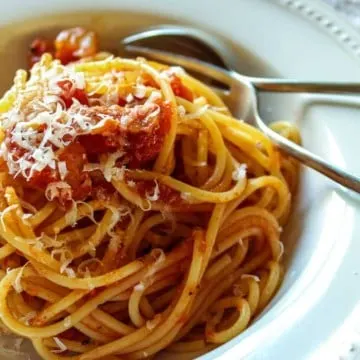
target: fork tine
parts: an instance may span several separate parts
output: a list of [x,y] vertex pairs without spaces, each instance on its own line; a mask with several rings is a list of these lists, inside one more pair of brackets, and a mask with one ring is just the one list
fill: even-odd
[[125,50],[132,53],[135,53],[142,56],[156,60],[170,64],[180,66],[187,70],[195,72],[202,75],[206,77],[217,81],[230,87],[233,82],[233,79],[229,71],[222,69],[218,67],[199,60],[176,54],[176,55],[166,51],[151,49],[146,47],[130,45],[125,45]]

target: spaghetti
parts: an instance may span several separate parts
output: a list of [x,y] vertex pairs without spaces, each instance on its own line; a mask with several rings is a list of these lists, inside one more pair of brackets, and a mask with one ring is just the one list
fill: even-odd
[[[288,218],[292,193],[296,188],[298,166],[293,160],[280,153],[260,131],[232,117],[222,100],[209,88],[180,69],[138,59],[108,58],[64,64],[45,53],[32,68],[29,80],[25,71],[17,71],[13,86],[0,101],[1,121],[0,263],[3,277],[0,284],[0,313],[2,322],[11,332],[30,339],[40,356],[45,359],[132,359],[151,358],[160,351],[193,357],[229,340],[241,333],[272,299],[281,282],[283,245],[280,239],[281,228]],[[299,142],[298,130],[286,123],[275,123],[274,129],[291,140]]]

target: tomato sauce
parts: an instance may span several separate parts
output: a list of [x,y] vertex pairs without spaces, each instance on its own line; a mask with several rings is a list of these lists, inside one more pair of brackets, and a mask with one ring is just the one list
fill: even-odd
[[[172,108],[170,104],[160,99],[151,104],[145,104],[145,99],[139,99],[134,96],[134,100],[129,105],[125,99],[119,97],[117,105],[107,106],[90,106],[90,98],[85,90],[77,88],[73,82],[69,80],[58,81],[58,85],[61,90],[60,97],[66,109],[70,108],[73,104],[75,99],[81,104],[86,106],[81,110],[96,123],[102,122],[100,127],[89,133],[77,135],[74,139],[67,135],[62,139],[71,143],[60,151],[56,146],[51,145],[57,156],[57,162],[66,162],[66,175],[61,177],[57,168],[53,169],[48,166],[41,171],[33,171],[29,179],[25,179],[30,187],[45,191],[50,183],[64,181],[71,187],[71,199],[66,198],[58,199],[61,204],[65,204],[69,200],[85,200],[88,196],[103,197],[108,197],[116,191],[111,184],[105,180],[101,171],[84,171],[84,166],[89,163],[99,163],[101,154],[110,154],[120,150],[124,155],[117,160],[117,166],[125,166],[132,169],[147,168],[151,165],[161,151],[165,138],[171,127]],[[98,52],[98,41],[96,33],[77,27],[61,31],[53,41],[43,38],[38,38],[33,41],[30,48],[29,59],[31,66],[40,59],[45,52],[50,53],[64,65],[82,58],[93,56]],[[184,85],[179,77],[174,74],[170,74],[170,84],[175,94],[189,101],[193,101],[193,92]],[[160,185],[160,201],[170,204],[182,202],[180,194],[164,185]],[[15,159],[25,158],[29,161],[35,161],[27,157],[27,151],[11,141],[11,134],[9,133],[6,140],[10,151]],[[148,192],[152,193],[154,185],[152,181],[148,184],[142,183],[137,184],[138,191],[144,195]],[[156,82],[148,74],[144,74],[143,84],[157,88]],[[45,132],[46,126],[36,129],[40,133]],[[108,116],[109,121],[101,121]]]
[[175,95],[183,98],[188,101],[192,102],[194,98],[193,92],[187,87],[183,84],[181,80],[178,76],[174,74],[170,74],[170,84]]
[[83,171],[84,165],[88,162],[86,152],[83,146],[77,141],[75,141],[68,146],[63,150],[59,156],[59,161],[63,161],[66,163],[67,171],[64,181],[70,185],[72,189],[72,198],[75,200],[82,200],[86,198],[90,193],[92,188],[91,185],[91,181],[88,173]]
[[[159,197],[158,201],[168,205],[175,205],[177,206],[183,204],[184,202],[179,192],[159,182],[158,184],[159,188]],[[135,184],[135,188],[137,192],[142,198],[146,198],[146,196],[153,195],[156,184],[153,180],[134,180],[136,185]]]
[[28,55],[28,61],[30,69],[36,62],[38,62],[43,54],[46,53],[54,54],[54,46],[52,42],[46,39],[42,38],[37,38],[31,43]]
[[98,51],[98,40],[95,32],[86,30],[80,27],[72,28],[61,31],[57,36],[55,40],[51,40],[39,37],[32,42],[30,46],[28,57],[30,67],[40,60],[41,56],[45,53],[49,53],[56,59],[60,60],[63,65],[76,61],[86,57],[94,56]]
[[98,52],[98,42],[96,34],[92,31],[88,31],[80,27],[74,27],[76,28],[67,29],[60,32],[56,38],[54,43],[55,47],[55,58],[59,59],[63,65],[76,61],[82,58],[93,56]]
[[82,89],[74,88],[73,83],[69,80],[62,80],[57,83],[60,88],[62,92],[60,96],[64,103],[67,110],[73,104],[73,100],[74,98],[79,101],[82,105],[86,105],[89,106],[88,95],[87,97],[86,91]]

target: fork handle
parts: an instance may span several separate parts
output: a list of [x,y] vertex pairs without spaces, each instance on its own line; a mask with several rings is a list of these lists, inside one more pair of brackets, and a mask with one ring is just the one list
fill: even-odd
[[360,83],[338,82],[320,82],[302,81],[290,79],[281,79],[261,78],[249,77],[248,80],[253,84],[256,89],[260,91],[273,92],[286,92],[299,93],[303,92],[312,93],[324,93],[343,94],[360,93]]
[[360,194],[360,179],[359,177],[344,170],[334,165],[309,151],[303,147],[294,143],[283,137],[271,129],[263,122],[259,116],[255,116],[255,120],[259,128],[284,152],[297,160],[304,165],[313,169],[331,179],[339,184]]

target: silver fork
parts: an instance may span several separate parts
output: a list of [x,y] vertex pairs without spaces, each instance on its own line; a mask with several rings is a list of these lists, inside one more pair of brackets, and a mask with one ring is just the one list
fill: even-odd
[[[210,80],[214,80],[230,89],[229,94],[230,104],[239,106],[239,94],[241,94],[241,110],[246,120],[256,126],[270,138],[282,151],[296,159],[303,164],[321,173],[336,182],[360,194],[360,178],[328,162],[299,145],[288,140],[272,130],[260,117],[258,111],[257,91],[264,91],[279,92],[349,94],[360,93],[360,83],[330,82],[307,82],[290,79],[286,79],[251,77],[240,74],[232,69],[231,50],[221,41],[200,30],[181,26],[165,25],[148,29],[123,39],[122,44],[127,52],[133,53],[166,63],[180,66],[187,70],[194,72]],[[166,50],[142,45],[134,45],[150,38],[157,46],[160,39],[166,36],[169,40]],[[203,58],[205,54],[211,60],[212,64],[194,57],[200,57],[200,53]],[[171,40],[172,36],[182,40],[176,42],[176,49],[171,48],[174,44]],[[187,44],[184,51],[187,56],[180,55],[185,46],[180,46],[180,44]],[[164,40],[159,42],[164,49]],[[194,43],[189,46],[189,39]]]

